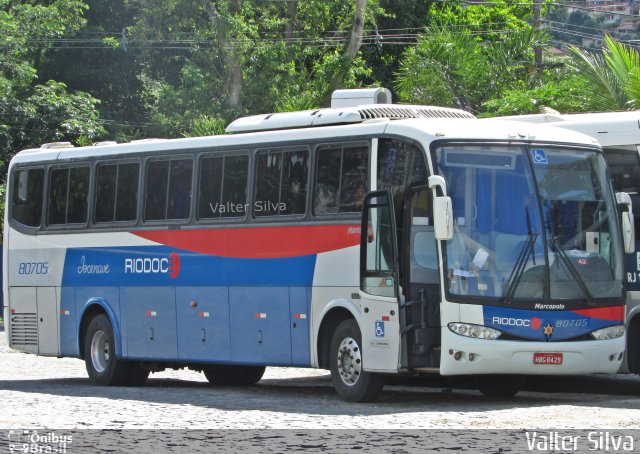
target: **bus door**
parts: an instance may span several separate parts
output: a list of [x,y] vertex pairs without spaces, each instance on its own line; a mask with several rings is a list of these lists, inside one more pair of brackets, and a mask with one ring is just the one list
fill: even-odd
[[423,368],[439,368],[441,335],[440,308],[440,293],[437,242],[435,236],[432,197],[432,192],[426,185],[409,188],[404,197],[404,208],[401,214],[402,218],[403,233],[399,239],[401,272],[400,277],[405,299],[400,306],[400,320],[402,349],[401,366],[408,369]]
[[400,336],[398,299],[399,291],[397,241],[397,233],[394,214],[393,199],[389,191],[377,191],[367,194],[364,200],[361,233],[360,264],[360,298],[362,310],[359,322],[362,338],[363,368],[368,371],[397,373],[399,365],[399,353]]

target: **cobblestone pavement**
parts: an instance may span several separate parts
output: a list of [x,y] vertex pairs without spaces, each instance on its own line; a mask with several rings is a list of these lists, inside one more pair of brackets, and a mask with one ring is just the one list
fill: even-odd
[[640,427],[640,377],[627,375],[611,377],[587,376],[548,378],[533,378],[526,389],[512,399],[487,399],[463,380],[430,378],[417,383],[387,385],[378,403],[350,404],[337,399],[326,371],[292,368],[268,368],[263,380],[257,386],[218,388],[209,386],[201,373],[184,370],[152,374],[146,386],[141,388],[92,386],[89,381],[82,360],[70,358],[45,358],[13,351],[7,347],[4,333],[0,333],[0,429],[68,430],[85,429],[145,429],[159,430],[188,429],[247,430],[284,429],[338,431],[344,429],[377,430],[444,429],[512,429],[517,431],[539,429],[569,430],[574,429],[635,429]]

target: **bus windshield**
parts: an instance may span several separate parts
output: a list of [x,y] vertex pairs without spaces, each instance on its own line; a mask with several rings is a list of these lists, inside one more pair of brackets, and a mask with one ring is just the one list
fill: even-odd
[[438,147],[435,152],[439,173],[445,177],[453,204],[454,224],[454,238],[446,242],[446,287],[454,300],[463,297],[465,302],[472,302],[476,296],[485,304],[511,304],[517,302],[552,300],[580,301],[585,305],[610,303],[612,298],[620,298],[623,292],[619,244],[614,198],[607,178],[604,158],[595,150],[575,149],[545,146],[534,147],[475,144],[449,145]]

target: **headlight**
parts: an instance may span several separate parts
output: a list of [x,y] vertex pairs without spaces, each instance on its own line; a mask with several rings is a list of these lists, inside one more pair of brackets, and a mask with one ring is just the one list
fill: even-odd
[[501,334],[501,332],[495,329],[489,327],[478,325],[463,323],[449,323],[448,328],[453,332],[459,335],[467,337],[482,339],[486,339],[493,340],[498,338]]
[[613,339],[618,338],[624,335],[625,329],[623,325],[616,325],[618,326],[613,326],[601,329],[591,332],[592,337],[597,340],[602,340]]

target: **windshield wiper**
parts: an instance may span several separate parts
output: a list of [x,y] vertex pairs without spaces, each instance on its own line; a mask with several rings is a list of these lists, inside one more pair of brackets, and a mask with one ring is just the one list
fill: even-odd
[[524,244],[516,261],[514,268],[513,268],[508,280],[509,285],[505,294],[504,300],[506,304],[510,304],[513,297],[516,291],[522,276],[524,273],[528,259],[532,254],[534,250],[534,245],[538,235],[537,233],[528,234],[528,239]]
[[587,300],[587,304],[591,306],[595,306],[595,302],[593,297],[579,273],[569,258],[566,253],[560,246],[556,238],[551,236],[548,241],[552,246],[555,251],[569,272],[571,276],[578,285],[583,293]]
[[[525,270],[527,261],[534,251],[534,244],[539,234],[533,232],[528,208],[525,208],[525,212],[528,231],[528,238],[520,252],[508,280],[508,287],[504,299],[505,304],[510,304],[519,284],[521,278]],[[533,263],[535,266],[535,254],[533,254]]]

